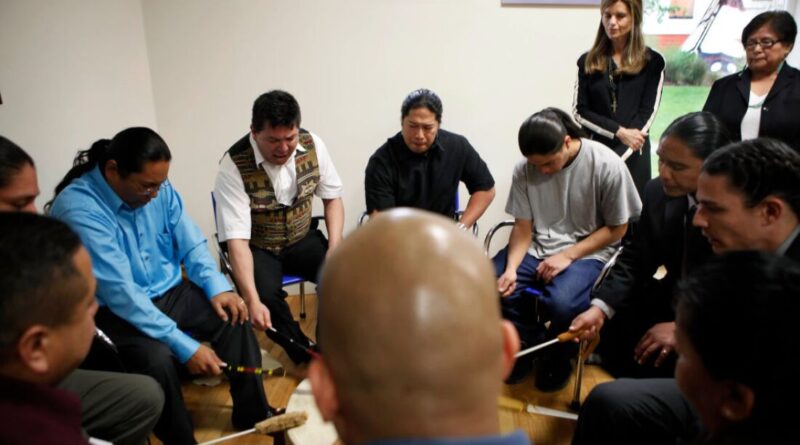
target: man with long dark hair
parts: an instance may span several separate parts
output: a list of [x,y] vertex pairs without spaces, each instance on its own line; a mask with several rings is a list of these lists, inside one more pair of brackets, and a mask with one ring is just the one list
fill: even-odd
[[[123,363],[129,371],[150,375],[160,383],[165,393],[164,411],[154,430],[164,443],[194,443],[192,420],[183,403],[176,361],[185,365],[192,374],[219,375],[228,365],[258,367],[261,362],[259,345],[247,319],[248,314],[243,300],[233,292],[211,256],[202,232],[185,211],[181,197],[167,180],[171,157],[169,149],[158,133],[146,128],[130,128],[120,132],[111,140],[99,140],[88,151],[79,153],[76,165],[59,185],[51,209],[52,215],[67,222],[80,236],[92,256],[94,273],[98,281],[97,297],[101,306],[96,317],[98,324],[117,345]],[[231,373],[230,389],[233,400],[232,421],[235,428],[246,429],[276,412],[268,405],[261,376]],[[201,340],[210,341],[213,348],[200,344]],[[188,280],[182,279],[184,269]]]
[[[508,246],[494,258],[504,315],[515,323],[524,346],[531,346],[546,337],[553,337],[566,330],[574,316],[589,307],[589,293],[604,264],[610,259],[630,220],[639,216],[641,204],[630,174],[619,157],[602,144],[582,137],[583,132],[568,114],[555,108],[548,108],[532,115],[522,123],[518,137],[520,150],[525,159],[516,164],[506,209],[515,219]],[[553,391],[565,386],[571,372],[571,346],[562,344],[551,348],[541,356],[536,372],[536,387],[544,391]],[[521,291],[529,287],[537,288],[541,293],[539,300],[544,319],[552,322],[546,332],[536,316],[536,300]],[[524,376],[532,358],[527,356],[519,359],[511,381]]]

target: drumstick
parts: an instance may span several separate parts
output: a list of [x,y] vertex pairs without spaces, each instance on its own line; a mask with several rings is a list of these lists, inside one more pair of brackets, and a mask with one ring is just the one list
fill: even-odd
[[225,369],[231,372],[239,373],[244,374],[265,375],[270,376],[278,374],[281,368],[272,369],[264,370],[263,368],[253,367],[239,366],[235,366],[224,363],[221,366]]
[[199,444],[200,445],[210,445],[219,443],[256,432],[266,435],[300,426],[307,421],[308,415],[304,412],[291,412],[269,418],[256,424],[254,428],[236,433]]
[[267,328],[280,337],[289,342],[296,347],[306,352],[314,358],[321,359],[321,354],[308,347],[308,348],[299,344],[292,338],[287,335],[282,333],[278,331],[272,327]]
[[584,332],[582,330],[580,331],[572,332],[568,331],[563,333],[559,335],[555,338],[519,352],[515,355],[515,359],[520,357],[544,348],[553,344],[557,343],[570,341],[576,338]]
[[626,151],[620,156],[621,159],[624,163],[633,153],[633,149],[629,147],[628,147]]

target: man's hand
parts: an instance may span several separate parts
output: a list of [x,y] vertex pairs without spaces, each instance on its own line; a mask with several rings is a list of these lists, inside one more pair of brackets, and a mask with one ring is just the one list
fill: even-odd
[[562,252],[551,256],[540,262],[536,270],[538,278],[547,283],[548,283],[571,264],[574,261]]
[[515,290],[516,286],[516,282],[517,278],[516,271],[512,270],[506,270],[498,279],[498,291],[502,297],[508,297]]
[[657,354],[653,365],[658,368],[669,356],[674,349],[675,345],[675,331],[676,327],[675,322],[666,322],[656,324],[647,331],[635,348],[635,360],[642,366],[652,354]]
[[639,151],[643,147],[647,133],[642,132],[638,129],[628,129],[621,126],[616,133],[617,138],[625,145],[629,147],[635,151]]
[[203,345],[201,345],[191,358],[187,361],[186,365],[190,373],[194,375],[219,375],[224,362],[219,358],[213,350]]
[[589,340],[593,339],[603,326],[606,316],[604,312],[597,306],[591,306],[591,307],[576,317],[572,322],[569,328],[570,332],[584,331],[581,335],[575,339],[575,342],[579,342],[582,340]]
[[264,304],[257,300],[256,300],[247,305],[249,312],[251,322],[254,327],[261,330],[266,330],[272,326],[270,313],[268,309]]
[[237,323],[242,324],[248,320],[248,312],[247,307],[243,299],[233,292],[224,292],[214,296],[211,300],[211,305],[220,318],[227,323],[228,319],[228,315],[225,310],[226,307],[231,315],[231,324],[233,325]]

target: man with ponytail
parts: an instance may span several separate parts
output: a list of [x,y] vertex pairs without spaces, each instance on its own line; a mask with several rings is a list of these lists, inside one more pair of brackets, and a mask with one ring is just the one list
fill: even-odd
[[[260,366],[261,357],[257,340],[248,321],[248,312],[243,300],[231,291],[230,283],[218,271],[201,231],[186,213],[181,197],[167,180],[172,155],[163,139],[149,128],[127,128],[110,140],[97,141],[89,150],[79,153],[74,166],[58,186],[50,211],[52,215],[68,223],[78,234],[91,255],[94,274],[98,281],[96,297],[100,306],[96,316],[97,325],[117,344],[121,361],[128,371],[149,375],[159,382],[166,396],[163,413],[155,428],[156,435],[166,444],[195,443],[192,422],[183,402],[176,361],[186,366],[191,374],[219,375],[225,365]],[[261,376],[234,373],[230,378],[230,390],[233,401],[232,420],[235,428],[245,429],[275,413],[267,402]],[[198,343],[203,340],[210,341],[213,349]],[[183,280],[182,265],[188,279]]]
[[[630,174],[619,157],[606,146],[583,137],[583,132],[568,114],[559,109],[547,108],[531,116],[523,122],[518,135],[519,147],[525,159],[516,164],[506,209],[515,219],[508,246],[494,258],[504,317],[512,321],[520,333],[523,349],[565,331],[574,317],[589,307],[589,295],[594,282],[626,231],[628,222],[640,214],[641,204]],[[574,345],[560,344],[540,355],[536,371],[536,387],[543,391],[553,391],[565,386],[571,372],[570,360]],[[519,358],[510,381],[523,378],[531,364],[531,356]],[[538,302],[522,290],[530,287],[540,290]],[[551,321],[546,332],[539,318]]]

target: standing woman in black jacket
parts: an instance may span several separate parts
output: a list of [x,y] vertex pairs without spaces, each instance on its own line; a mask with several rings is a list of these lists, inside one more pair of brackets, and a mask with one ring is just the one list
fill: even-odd
[[785,59],[792,50],[797,32],[797,24],[787,11],[769,11],[756,15],[742,31],[742,43],[746,51],[747,65],[741,72],[717,80],[713,85],[704,107],[704,111],[709,111],[717,115],[726,125],[735,140],[752,139],[758,137],[770,137],[781,140],[800,152],[800,71],[785,63]]
[[601,4],[601,21],[594,44],[590,50],[578,59],[578,77],[575,87],[573,109],[575,119],[589,132],[592,139],[600,141],[621,155],[629,148],[638,153],[630,156],[626,162],[641,198],[645,185],[651,177],[649,129],[655,118],[660,100],[665,62],[662,56],[645,45],[642,30],[642,0],[603,0]]

